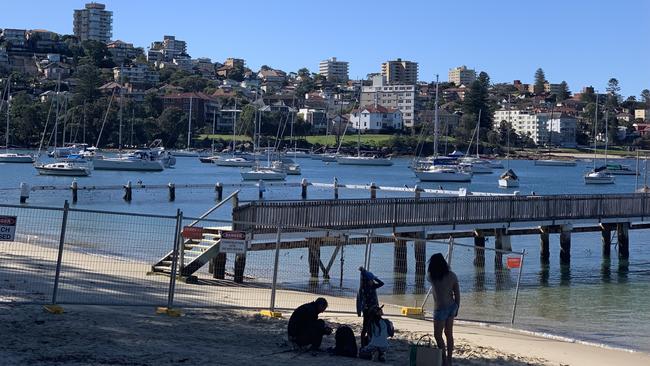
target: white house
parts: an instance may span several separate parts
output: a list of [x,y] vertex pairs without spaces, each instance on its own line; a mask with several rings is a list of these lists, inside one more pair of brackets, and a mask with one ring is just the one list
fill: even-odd
[[397,109],[387,108],[380,105],[368,105],[358,109],[356,109],[351,112],[349,119],[351,126],[362,131],[376,131],[388,128],[393,128],[398,130],[403,128],[402,112]]

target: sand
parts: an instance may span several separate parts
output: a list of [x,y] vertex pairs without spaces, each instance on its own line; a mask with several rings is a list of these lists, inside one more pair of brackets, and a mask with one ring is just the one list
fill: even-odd
[[[147,263],[76,252],[65,252],[60,299],[71,302],[144,305],[140,306],[90,305],[64,305],[64,314],[46,313],[41,306],[17,304],[19,300],[47,304],[51,296],[50,282],[57,250],[24,243],[0,244],[0,250],[0,365],[246,365],[336,365],[369,364],[365,361],[333,357],[325,353],[314,355],[292,353],[286,343],[286,323],[290,312],[284,311],[284,319],[267,319],[250,310],[233,310],[237,305],[263,309],[268,302],[269,290],[261,286],[234,286],[228,281],[203,280],[200,285],[179,282],[175,302],[183,310],[181,318],[155,314],[154,304],[166,304],[167,276],[146,276]],[[460,322],[455,326],[457,357],[456,365],[650,365],[650,355],[610,349],[546,338],[507,329]],[[396,307],[387,306],[385,310],[397,329],[396,337],[392,340],[387,365],[408,365],[408,346],[411,341],[431,332],[431,320],[412,319],[399,316]],[[278,303],[286,307],[313,299],[316,295],[293,291],[278,291]],[[360,318],[350,314],[326,313],[323,317],[334,326],[339,323],[350,324],[359,333]],[[333,310],[354,309],[354,299],[329,297]],[[323,347],[333,346],[333,337],[327,337]],[[194,309],[189,306],[208,307],[228,307],[219,309]]]

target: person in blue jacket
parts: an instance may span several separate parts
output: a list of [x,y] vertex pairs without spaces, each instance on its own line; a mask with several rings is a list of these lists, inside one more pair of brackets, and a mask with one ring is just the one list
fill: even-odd
[[360,275],[360,285],[356,303],[358,316],[363,315],[363,324],[361,334],[361,347],[368,345],[368,334],[370,327],[369,321],[371,317],[370,314],[370,310],[376,307],[378,307],[379,303],[376,290],[384,285],[384,283],[372,273],[368,271],[363,267],[359,267]]

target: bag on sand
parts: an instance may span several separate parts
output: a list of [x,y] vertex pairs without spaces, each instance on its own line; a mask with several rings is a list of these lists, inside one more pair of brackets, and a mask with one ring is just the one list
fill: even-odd
[[353,331],[350,327],[345,325],[342,325],[337,328],[335,335],[335,343],[334,354],[340,356],[357,358],[357,348],[356,339]]
[[410,351],[409,360],[409,366],[442,366],[442,361],[443,353],[441,349],[432,344],[431,336],[423,335],[415,344],[411,343],[409,346]]

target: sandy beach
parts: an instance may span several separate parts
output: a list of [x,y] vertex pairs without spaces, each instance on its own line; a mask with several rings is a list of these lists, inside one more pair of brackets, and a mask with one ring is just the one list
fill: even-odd
[[[71,251],[65,253],[60,297],[66,302],[132,304],[145,306],[64,305],[64,314],[49,314],[39,305],[18,305],[17,301],[48,302],[50,282],[57,250],[24,243],[3,244],[0,248],[0,322],[4,341],[0,343],[0,365],[206,365],[350,365],[368,363],[357,359],[334,358],[325,353],[316,355],[292,353],[286,343],[286,323],[290,312],[285,310],[283,319],[271,319],[259,316],[255,310],[232,310],[233,307],[265,308],[268,300],[269,289],[252,286],[234,286],[230,283],[205,280],[198,285],[179,282],[175,300],[184,315],[177,317],[156,314],[154,304],[165,304],[167,276],[147,276],[148,265],[144,263]],[[498,327],[460,322],[455,329],[457,340],[457,365],[650,365],[650,355],[598,347],[539,336]],[[398,315],[398,308],[387,306],[385,310],[397,329],[386,364],[408,366],[408,344],[422,335],[431,333],[432,321],[407,318]],[[288,308],[314,299],[317,295],[293,291],[278,291],[280,306]],[[335,326],[340,323],[353,325],[358,336],[361,319],[354,314],[325,313],[324,318]],[[354,299],[329,297],[333,310],[354,309]],[[323,348],[333,346],[333,336],[325,341]],[[197,309],[192,307],[221,307],[217,309]]]

